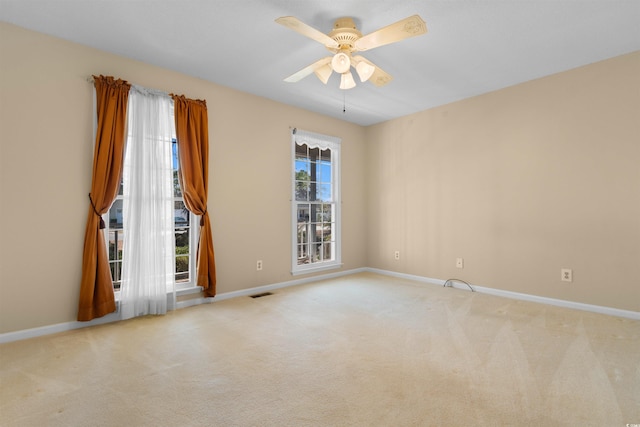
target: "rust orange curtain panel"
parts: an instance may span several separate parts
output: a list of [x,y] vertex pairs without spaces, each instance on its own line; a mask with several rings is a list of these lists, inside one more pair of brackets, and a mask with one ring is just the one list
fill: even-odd
[[211,226],[207,208],[208,186],[208,119],[206,102],[202,100],[191,100],[181,96],[173,95],[180,170],[179,178],[186,207],[192,212],[201,216],[201,227],[197,265],[197,285],[203,287],[206,296],[213,297],[216,293],[216,281],[214,253]]
[[102,230],[104,226],[101,215],[107,212],[117,194],[122,170],[125,141],[126,111],[130,85],[125,81],[104,76],[94,77],[94,83],[96,94],[97,125],[93,165],[93,172],[84,244],[82,272],[78,316],[78,321],[86,321],[103,316],[116,310],[111,273],[109,267],[107,251]]

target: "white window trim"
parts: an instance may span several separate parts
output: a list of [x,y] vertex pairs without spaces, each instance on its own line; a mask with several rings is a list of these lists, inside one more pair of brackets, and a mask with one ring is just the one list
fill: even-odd
[[201,286],[197,286],[197,274],[196,270],[197,266],[197,249],[199,244],[200,230],[200,216],[196,215],[192,212],[189,212],[190,229],[189,238],[189,246],[190,252],[189,261],[190,277],[189,282],[175,283],[176,296],[185,295],[199,292],[203,290]]
[[[200,219],[201,217],[190,211],[189,212],[189,264],[190,277],[188,282],[175,283],[175,290],[176,296],[186,295],[196,293],[203,291],[202,287],[197,285],[197,257],[200,235]],[[180,199],[184,204],[184,194],[181,198],[174,197],[174,202]],[[176,135],[172,136],[176,140]]]
[[[341,254],[341,207],[342,203],[341,196],[340,166],[341,138],[315,133],[294,128],[291,132],[291,243],[291,275],[308,274],[342,267]],[[296,142],[300,145],[305,144],[311,148],[330,149],[332,158],[332,182],[333,198],[335,205],[335,255],[334,260],[301,265],[297,265],[297,204],[295,190],[295,180]]]

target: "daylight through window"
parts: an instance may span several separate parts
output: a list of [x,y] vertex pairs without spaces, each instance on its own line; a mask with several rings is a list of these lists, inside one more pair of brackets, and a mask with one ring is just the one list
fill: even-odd
[[[175,251],[175,279],[177,287],[184,287],[195,286],[195,253],[193,249],[197,247],[198,229],[195,215],[186,208],[179,182],[178,174],[179,164],[176,139],[174,137],[171,142],[172,146],[173,188]],[[122,265],[125,229],[123,222],[123,181],[121,178],[118,194],[110,209],[105,215],[106,233],[107,237],[109,262],[114,288],[117,292],[120,288],[122,277]]]
[[296,130],[292,133],[293,167],[292,227],[293,241],[292,273],[298,273],[340,266],[340,239],[339,166],[340,140],[337,138]]

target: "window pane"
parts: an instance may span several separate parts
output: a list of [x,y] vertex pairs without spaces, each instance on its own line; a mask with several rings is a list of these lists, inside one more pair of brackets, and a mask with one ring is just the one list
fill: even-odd
[[190,223],[190,217],[189,212],[185,205],[183,201],[174,201],[174,214],[175,228],[179,228],[188,227]]
[[122,260],[124,236],[124,230],[115,228],[113,229],[109,229],[108,238],[108,249],[109,265],[114,286],[116,290],[120,289],[122,265]]
[[316,195],[317,188],[317,184],[315,180],[311,180],[309,184],[309,199],[310,201],[314,201],[317,200],[317,193]]
[[179,168],[178,145],[176,139],[172,139],[172,159],[173,179],[174,193],[174,197],[182,197],[182,194],[179,182],[178,172]]
[[109,229],[123,229],[123,199],[116,199],[111,207],[109,211]]
[[175,261],[175,270],[176,274],[175,276],[176,282],[188,282],[190,278],[189,271],[190,252],[189,237],[189,233],[190,229],[188,228],[177,228],[175,231],[175,252],[176,256]]
[[182,194],[179,182],[178,171],[174,169],[173,174],[173,181],[174,193],[174,197],[178,197],[176,198],[182,197]]
[[320,210],[320,206],[317,204],[311,204],[310,207],[310,217],[309,221],[312,222],[318,222],[318,214]]
[[325,222],[332,222],[333,220],[333,206],[330,204],[323,204],[322,207],[322,220]]
[[326,260],[332,260],[334,259],[333,254],[333,250],[334,244],[331,242],[327,242],[323,243],[323,259]]
[[322,230],[323,242],[327,242],[332,240],[332,228],[333,230],[332,224],[328,223],[324,223],[322,226]]
[[321,261],[322,259],[321,255],[322,253],[322,245],[318,243],[316,243],[310,245],[310,251],[309,258],[312,263]]
[[308,222],[310,219],[310,205],[308,204],[298,204],[297,209],[297,222],[299,223],[304,222]]
[[113,280],[114,289],[116,290],[120,289],[121,279],[122,262],[120,261],[114,261],[109,263],[110,268],[111,272],[112,282]]
[[311,234],[313,238],[313,243],[318,243],[322,242],[322,226],[323,225],[314,223],[310,226],[311,230]]
[[183,229],[175,230],[175,246],[176,254],[189,254],[189,228]]
[[[307,176],[310,174],[310,163],[306,157],[300,159],[296,159],[295,164],[295,168],[296,174],[303,173]],[[301,178],[297,178],[295,179],[299,179]]]
[[316,184],[316,188],[317,192],[315,200],[320,201],[331,201],[332,199],[331,188],[331,184],[329,183],[318,183],[320,184]]
[[319,223],[323,222],[323,218],[322,205],[314,205],[313,212],[314,212],[313,217],[313,222],[315,222]]
[[309,224],[305,223],[299,223],[297,229],[297,243],[300,244],[306,244],[309,240]]
[[309,153],[308,155],[311,160],[314,161],[318,159],[320,154],[320,149],[318,148],[309,148],[308,153]]
[[297,246],[297,264],[300,265],[309,263],[309,260],[307,252],[307,245],[304,245],[300,244],[298,245]]
[[325,161],[331,161],[331,149],[321,150],[321,159]]
[[332,178],[331,169],[331,164],[327,162],[321,162],[317,164],[318,172],[317,181],[321,182],[330,183]]
[[110,229],[108,238],[109,242],[109,260],[122,260],[122,255],[124,236],[124,231],[121,229]]
[[189,258],[188,254],[183,256],[176,256],[176,268],[175,272],[176,272],[175,276],[176,282],[185,282],[189,280]]
[[304,181],[296,181],[295,185],[296,185],[295,191],[296,195],[296,200],[299,201],[308,201],[309,199],[309,194],[310,184],[308,180]]
[[310,178],[310,165],[308,161],[296,160],[295,168],[296,190],[296,200],[308,200],[309,196],[308,197]]

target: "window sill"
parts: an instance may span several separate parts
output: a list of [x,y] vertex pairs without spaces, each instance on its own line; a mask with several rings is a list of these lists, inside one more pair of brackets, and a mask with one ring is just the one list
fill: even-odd
[[[176,287],[176,297],[193,294],[199,293],[203,291],[203,287],[192,285],[185,285]],[[121,298],[120,291],[114,291],[115,301],[120,301]]]
[[302,268],[290,271],[293,276],[313,273],[341,268],[342,268],[343,264],[338,262],[326,264],[315,266]]

